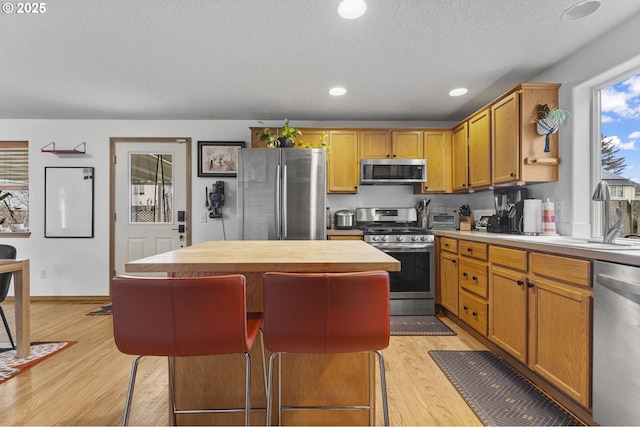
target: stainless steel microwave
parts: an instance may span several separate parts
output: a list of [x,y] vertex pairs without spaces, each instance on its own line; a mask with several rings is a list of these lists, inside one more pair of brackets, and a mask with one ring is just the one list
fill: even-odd
[[426,160],[422,159],[362,159],[360,166],[360,184],[405,184],[422,183],[426,181]]

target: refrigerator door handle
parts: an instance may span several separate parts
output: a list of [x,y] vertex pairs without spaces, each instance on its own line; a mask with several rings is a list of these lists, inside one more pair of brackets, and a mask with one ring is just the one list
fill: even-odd
[[278,240],[281,239],[281,225],[280,227],[281,221],[281,166],[279,163],[276,168],[276,189],[275,193],[276,197],[275,206],[276,210],[275,215],[275,219],[276,237]]
[[287,239],[287,205],[288,207],[287,200],[287,167],[286,163],[283,167],[283,175],[282,196],[283,194],[282,201],[282,223],[283,234],[282,239]]

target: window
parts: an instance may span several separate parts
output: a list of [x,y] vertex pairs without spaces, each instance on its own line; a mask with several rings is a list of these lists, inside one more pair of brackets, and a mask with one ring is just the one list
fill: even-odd
[[28,227],[29,209],[29,191],[28,142],[0,141],[0,186],[1,194],[9,193],[12,195],[4,199],[0,204],[0,220],[5,218],[4,225],[15,223],[21,223]]
[[600,153],[601,179],[608,182],[612,201],[610,214],[613,222],[617,220],[615,211],[618,206],[621,210],[623,219],[623,227],[621,235],[636,234],[640,233],[640,218],[638,214],[640,207],[640,200],[636,200],[635,186],[640,183],[640,73],[636,69],[633,74],[628,74],[622,78],[600,89],[600,118],[601,148]]

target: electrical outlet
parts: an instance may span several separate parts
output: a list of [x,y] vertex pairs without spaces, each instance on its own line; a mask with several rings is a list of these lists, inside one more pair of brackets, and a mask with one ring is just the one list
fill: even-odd
[[41,271],[40,269],[40,278],[47,278],[47,271],[46,269],[42,269]]
[[202,213],[201,221],[199,222],[203,223],[207,223],[208,211],[207,213],[206,211]]

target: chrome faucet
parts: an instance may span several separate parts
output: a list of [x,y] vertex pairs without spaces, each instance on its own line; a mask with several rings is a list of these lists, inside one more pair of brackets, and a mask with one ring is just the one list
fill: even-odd
[[603,243],[613,243],[616,237],[620,232],[622,228],[622,211],[618,206],[616,209],[617,221],[615,225],[611,227],[610,210],[610,193],[607,182],[603,180],[598,183],[592,196],[592,201],[604,201],[604,220]]

